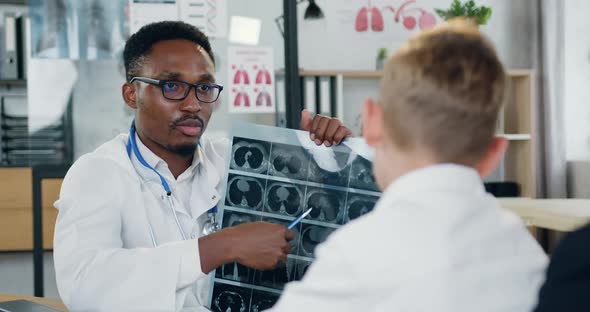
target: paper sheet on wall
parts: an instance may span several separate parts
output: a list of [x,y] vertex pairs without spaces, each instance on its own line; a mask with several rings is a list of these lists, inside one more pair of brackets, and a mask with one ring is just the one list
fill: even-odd
[[28,123],[29,133],[33,134],[40,130],[57,122],[64,114],[73,92],[74,86],[78,78],[78,72],[74,61],[67,59],[31,59],[28,68],[28,83],[27,87],[28,107]]
[[226,228],[248,222],[263,221],[287,225],[309,208],[314,209],[303,221],[293,228],[296,237],[291,241],[291,252],[288,256],[287,263],[269,271],[259,271],[247,268],[237,263],[229,263],[218,268],[213,276],[209,302],[212,311],[222,312],[229,311],[261,311],[272,307],[278,299],[285,284],[302,278],[314,258],[315,247],[326,239],[331,233],[342,225],[371,211],[380,196],[372,172],[369,149],[362,139],[347,139],[345,144],[332,147],[318,146],[309,139],[309,132],[264,126],[237,124],[232,130],[232,141],[226,166],[226,191],[219,207],[222,227]]
[[179,4],[180,20],[184,21],[197,27],[203,31],[207,35],[211,37],[221,38],[227,36],[227,26],[228,22],[227,13],[227,7],[226,0],[179,0]]
[[150,23],[167,20],[178,20],[179,18],[178,4],[176,0],[129,0],[130,27],[131,33],[137,32],[141,27]]
[[228,48],[228,84],[229,113],[270,113],[275,112],[275,82],[273,52],[273,48],[257,47],[237,47],[233,46]]
[[166,20],[181,20],[197,27],[208,36],[213,37],[227,37],[227,7],[226,0],[130,0],[130,18],[131,32],[134,33],[143,26],[150,23]]

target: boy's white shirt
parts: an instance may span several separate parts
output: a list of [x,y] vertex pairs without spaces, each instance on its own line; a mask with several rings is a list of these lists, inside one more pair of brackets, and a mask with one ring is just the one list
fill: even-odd
[[327,241],[317,248],[317,257],[302,281],[288,284],[279,301],[271,311],[451,311],[455,312],[490,311],[530,311],[535,306],[539,287],[542,283],[548,258],[517,216],[501,208],[494,197],[486,193],[478,173],[472,168],[448,164],[441,164],[414,171],[399,178],[388,187],[372,212],[344,226],[330,236]]

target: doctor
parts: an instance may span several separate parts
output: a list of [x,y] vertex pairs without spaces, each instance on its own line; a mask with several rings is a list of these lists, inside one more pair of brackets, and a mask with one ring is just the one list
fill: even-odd
[[[152,311],[205,310],[210,289],[210,272],[223,264],[235,261],[255,269],[271,269],[286,259],[293,234],[281,225],[258,222],[217,231],[216,208],[224,191],[224,171],[229,141],[213,141],[202,135],[208,124],[215,104],[223,88],[215,79],[215,63],[208,38],[196,28],[181,22],[160,22],[144,26],[127,41],[124,51],[124,58],[127,80],[122,87],[122,96],[126,104],[135,111],[135,120],[128,134],[121,134],[92,152],[79,158],[69,171],[63,183],[59,199],[55,205],[59,212],[54,238],[54,260],[58,289],[63,302],[71,311]],[[351,132],[337,120],[318,115],[311,119],[308,113],[302,115],[302,127],[317,144],[337,144]]]

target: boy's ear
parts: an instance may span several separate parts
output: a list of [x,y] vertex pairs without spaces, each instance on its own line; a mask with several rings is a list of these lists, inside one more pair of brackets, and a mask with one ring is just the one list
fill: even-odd
[[507,139],[502,137],[495,137],[489,147],[487,152],[481,160],[476,166],[476,170],[479,172],[480,176],[484,177],[490,174],[495,170],[502,159],[507,149],[509,143]]
[[122,87],[122,95],[123,99],[127,106],[131,108],[132,109],[137,109],[137,93],[136,86],[131,83],[125,82]]
[[383,111],[380,105],[379,105],[371,98],[367,98],[363,104],[362,123],[362,135],[365,139],[368,145],[374,147],[380,143],[383,137],[384,131]]

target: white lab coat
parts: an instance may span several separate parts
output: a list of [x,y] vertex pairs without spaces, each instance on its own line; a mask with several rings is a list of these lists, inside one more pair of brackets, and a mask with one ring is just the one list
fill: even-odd
[[[206,212],[218,202],[224,190],[223,178],[228,141],[212,142],[203,136],[197,156],[198,161],[190,186],[190,198],[178,198],[176,183],[169,170],[159,170],[166,178],[172,189],[178,217],[185,235],[190,236],[189,240],[183,241],[158,177],[140,164],[134,156],[130,159],[126,151],[127,135],[123,134],[76,161],[67,173],[62,186],[59,199],[55,204],[59,211],[54,238],[54,258],[58,290],[65,305],[72,311],[175,311],[182,310],[199,311],[206,304],[210,286],[210,277],[201,271],[198,244],[201,228],[206,218]],[[143,156],[153,161],[155,154],[149,155],[149,150],[138,140]],[[154,249],[150,231],[150,223],[158,246]]]
[[428,312],[437,311],[460,312],[525,312],[534,309],[539,288],[544,278],[547,257],[517,216],[501,208],[496,199],[486,193],[477,172],[470,168],[454,165],[437,165],[412,172],[400,178],[389,186],[372,212],[340,228],[315,250],[317,257],[301,282],[289,283],[272,312],[299,311],[379,311]]

